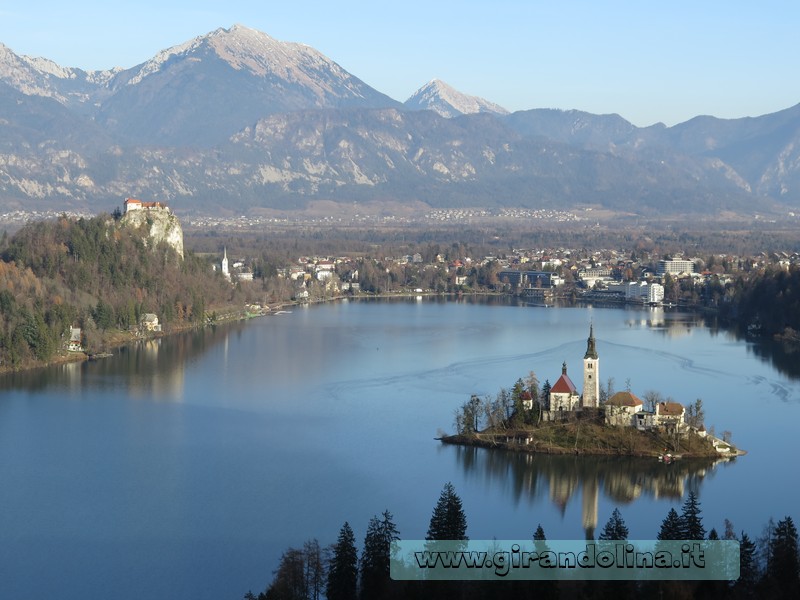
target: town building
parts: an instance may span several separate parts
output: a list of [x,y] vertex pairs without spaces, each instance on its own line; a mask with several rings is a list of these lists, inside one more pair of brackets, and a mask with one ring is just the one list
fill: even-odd
[[549,288],[556,287],[563,284],[563,280],[556,272],[542,271],[534,271],[504,270],[497,273],[498,281],[506,282],[515,287]]
[[653,304],[659,304],[663,301],[664,295],[664,286],[657,282],[639,281],[641,282],[613,282],[607,284],[607,290],[618,294],[623,297],[626,302]]
[[678,259],[673,259],[669,260],[660,260],[656,272],[657,276],[662,277],[666,274],[675,275],[679,275],[685,273],[691,275],[694,271],[694,262],[690,260]]

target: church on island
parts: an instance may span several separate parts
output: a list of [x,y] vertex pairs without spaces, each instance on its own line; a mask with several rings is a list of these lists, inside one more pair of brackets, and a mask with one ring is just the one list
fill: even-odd
[[617,392],[601,404],[599,360],[592,324],[590,329],[586,352],[583,358],[583,394],[579,393],[577,388],[567,373],[567,363],[563,362],[561,376],[551,388],[542,411],[542,421],[563,421],[591,415],[602,416],[606,425],[634,427],[643,430],[664,427],[682,430],[688,427],[684,420],[685,408],[678,402],[660,402],[656,404],[653,411],[645,411],[643,401],[629,391]]

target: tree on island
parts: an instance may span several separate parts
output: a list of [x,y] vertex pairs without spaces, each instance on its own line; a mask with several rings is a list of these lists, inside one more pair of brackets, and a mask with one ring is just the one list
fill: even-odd
[[433,512],[425,539],[430,541],[449,540],[469,540],[466,534],[467,522],[460,497],[456,494],[453,484],[449,482],[444,486]]
[[664,401],[663,397],[660,392],[652,390],[647,390],[643,396],[644,410],[651,413],[655,413],[656,408],[658,404]]
[[628,539],[629,531],[623,519],[619,510],[615,508],[609,520],[606,524],[598,539],[612,541]]
[[697,398],[694,403],[686,406],[685,420],[687,424],[698,429],[704,422],[705,416],[702,399]]
[[333,546],[328,569],[328,578],[326,586],[326,596],[328,600],[357,600],[358,558],[354,534],[348,522],[345,522],[340,531],[337,541]]
[[548,405],[551,386],[549,379],[546,379],[542,387],[540,396],[542,405],[545,407]]

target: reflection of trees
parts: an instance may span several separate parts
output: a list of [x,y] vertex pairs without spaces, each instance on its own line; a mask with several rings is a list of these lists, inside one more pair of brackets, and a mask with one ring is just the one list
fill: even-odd
[[166,397],[179,397],[183,387],[183,372],[187,364],[236,332],[241,332],[244,326],[241,322],[227,325],[197,329],[160,338],[145,340],[113,349],[114,356],[103,359],[58,365],[41,369],[8,374],[0,378],[0,389],[11,389],[20,388],[35,391],[51,388],[67,389],[83,386],[82,375],[91,373],[91,385],[117,387],[120,381],[124,381],[126,386],[134,392],[150,393]]
[[793,343],[768,340],[747,345],[748,350],[763,361],[772,365],[779,373],[792,379],[800,379],[800,346]]
[[613,457],[600,456],[538,455],[494,449],[490,450],[472,447],[452,446],[457,454],[457,461],[468,476],[481,478],[494,487],[501,487],[517,501],[533,501],[546,495],[563,513],[570,499],[580,491],[582,495],[583,526],[587,534],[597,526],[597,500],[600,492],[617,504],[629,503],[642,496],[681,499],[687,490],[698,491],[703,480],[712,473],[719,462],[711,459],[682,459],[669,464],[662,464],[654,458]]
[[[781,374],[792,379],[800,379],[800,345],[795,343],[778,341],[767,339],[751,340],[741,331],[737,328],[736,324],[726,327],[715,317],[689,313],[677,313],[672,319],[668,314],[666,319],[659,323],[643,318],[639,324],[646,325],[655,331],[670,337],[677,337],[689,332],[695,327],[706,328],[712,337],[721,333],[731,340],[742,343],[747,342],[747,349],[764,362],[769,364]],[[629,321],[629,325],[633,325],[635,321]]]

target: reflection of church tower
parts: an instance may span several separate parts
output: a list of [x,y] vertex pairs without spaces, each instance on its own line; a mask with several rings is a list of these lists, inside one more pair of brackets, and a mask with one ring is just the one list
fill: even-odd
[[593,335],[593,325],[590,325],[590,335],[587,342],[587,350],[584,359],[584,381],[583,390],[582,407],[589,408],[595,408],[599,407],[599,360],[595,345],[595,339]]
[[228,260],[227,256],[226,247],[224,247],[224,255],[221,264],[221,270],[223,275],[228,279],[230,279],[230,275],[228,265]]
[[597,525],[598,503],[598,490],[599,486],[596,474],[586,478],[583,483],[582,510],[582,523],[586,536],[586,540],[594,539],[594,532]]

